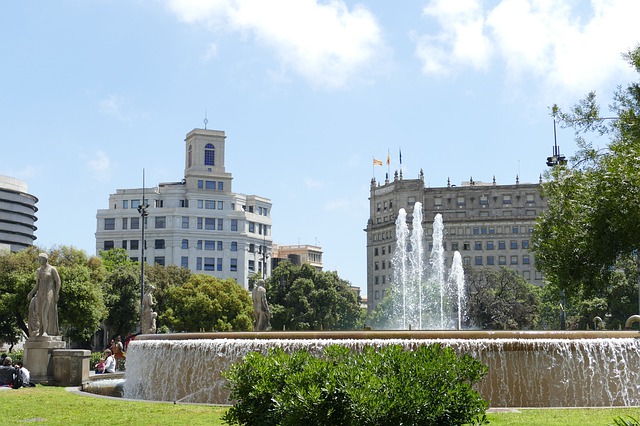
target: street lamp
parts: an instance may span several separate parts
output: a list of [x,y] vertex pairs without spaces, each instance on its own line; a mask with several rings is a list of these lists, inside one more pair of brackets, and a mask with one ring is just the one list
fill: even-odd
[[560,154],[560,150],[557,144],[556,123],[555,117],[553,121],[554,129],[554,140],[553,155],[547,158],[546,162],[547,166],[552,167],[559,165],[565,165],[567,162],[565,156]]
[[146,243],[145,242],[145,230],[146,218],[148,215],[148,210],[149,206],[146,202],[145,197],[145,173],[143,168],[143,178],[142,199],[141,204],[136,208],[141,216],[141,267],[140,278],[141,288],[140,311],[140,328],[141,334],[143,331],[143,303],[145,288],[144,280],[145,264],[145,258],[144,252]]

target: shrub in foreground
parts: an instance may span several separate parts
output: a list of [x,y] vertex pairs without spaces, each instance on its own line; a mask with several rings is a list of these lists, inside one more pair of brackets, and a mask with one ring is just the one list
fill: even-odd
[[473,387],[487,372],[487,366],[467,355],[458,355],[450,348],[435,344],[419,347],[414,350],[404,350],[399,344],[380,348],[366,347],[360,353],[339,345],[328,346],[320,356],[315,356],[306,350],[299,350],[287,355],[281,348],[273,348],[265,355],[256,352],[248,354],[241,363],[233,364],[225,375],[231,390],[230,399],[237,401],[222,418],[229,424],[252,425],[413,425],[458,425],[478,422],[484,416],[487,404]]

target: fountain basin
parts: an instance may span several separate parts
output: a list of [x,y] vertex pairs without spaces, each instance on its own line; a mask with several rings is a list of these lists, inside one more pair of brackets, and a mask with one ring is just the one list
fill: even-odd
[[467,353],[489,366],[489,373],[478,386],[479,391],[492,407],[579,407],[640,406],[640,334],[636,331],[366,331],[337,332],[253,332],[231,333],[189,333],[139,336],[128,346],[126,380],[124,397],[137,399],[228,404],[229,391],[221,373],[248,353],[254,351],[266,352],[268,348],[277,346],[289,351],[304,348],[317,353],[330,344],[346,345],[356,350],[368,345],[378,346],[399,344],[408,349],[424,344],[439,343],[451,347],[459,353]]

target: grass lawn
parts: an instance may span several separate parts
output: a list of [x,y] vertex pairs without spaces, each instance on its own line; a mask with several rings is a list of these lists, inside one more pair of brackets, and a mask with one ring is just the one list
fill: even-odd
[[[191,426],[204,425],[224,425],[220,418],[225,411],[225,407],[198,405],[128,401],[75,394],[59,387],[38,386],[34,388],[24,388],[17,390],[0,390],[0,425],[12,425],[30,423],[54,425],[185,425]],[[544,426],[600,425],[604,426],[612,424],[617,416],[631,416],[640,420],[640,408],[599,408],[597,409],[522,409],[515,413],[496,412],[487,414],[491,426],[513,425]]]

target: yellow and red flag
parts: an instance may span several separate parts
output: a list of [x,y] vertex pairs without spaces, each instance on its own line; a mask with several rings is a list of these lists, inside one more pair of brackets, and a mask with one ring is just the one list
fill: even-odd
[[378,160],[374,158],[373,160],[373,164],[374,166],[377,165],[382,166],[383,164],[384,163],[380,160]]

